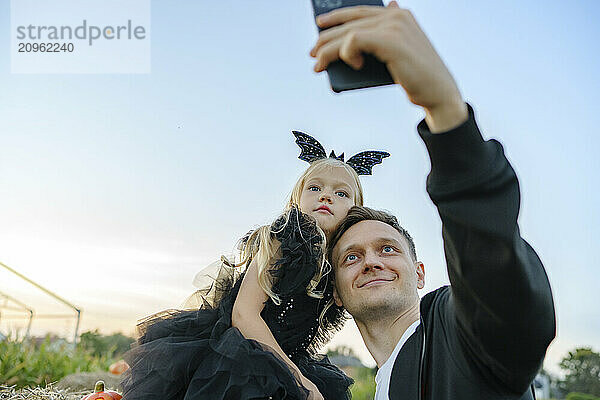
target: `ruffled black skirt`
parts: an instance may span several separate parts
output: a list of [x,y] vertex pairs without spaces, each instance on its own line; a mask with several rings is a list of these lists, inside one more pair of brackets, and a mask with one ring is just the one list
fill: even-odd
[[[244,338],[238,329],[231,326],[231,311],[239,286],[239,279],[235,287],[229,287],[227,295],[213,308],[167,311],[152,317],[141,324],[141,336],[137,345],[124,356],[130,368],[125,374],[122,382],[125,400],[174,399],[196,400],[205,399],[310,399],[309,392],[298,381],[285,362],[273,351],[263,344]],[[311,356],[307,354],[299,355],[293,360],[303,375],[315,384],[326,400],[350,399],[349,386],[354,382],[324,356]]]

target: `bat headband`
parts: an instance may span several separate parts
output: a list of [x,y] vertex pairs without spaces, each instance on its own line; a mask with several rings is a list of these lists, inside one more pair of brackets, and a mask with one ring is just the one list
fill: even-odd
[[[383,158],[389,157],[390,153],[379,151],[364,151],[353,156],[345,162],[354,169],[358,175],[372,175],[372,166],[382,163]],[[301,153],[298,158],[302,160],[310,163],[318,159],[327,158],[326,153],[324,148],[316,139],[305,133],[297,131],[292,131],[296,138],[296,142],[301,149]],[[336,157],[333,149],[328,157],[344,162],[344,153]]]

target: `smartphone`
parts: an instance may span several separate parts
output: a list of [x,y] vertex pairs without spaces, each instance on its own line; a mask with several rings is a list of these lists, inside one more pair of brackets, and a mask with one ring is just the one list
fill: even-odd
[[[378,60],[373,56],[369,54],[363,54],[365,61],[361,70],[355,70],[341,60],[328,64],[327,71],[331,87],[334,92],[338,93],[343,91],[371,87],[393,84],[394,82],[387,69],[386,65]],[[312,0],[315,22],[317,16],[339,8],[363,5],[384,6],[382,0]],[[323,30],[317,26],[320,32]]]

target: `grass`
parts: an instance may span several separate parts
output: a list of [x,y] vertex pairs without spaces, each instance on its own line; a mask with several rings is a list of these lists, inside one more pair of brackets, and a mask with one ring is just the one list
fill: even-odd
[[0,341],[0,380],[0,384],[17,389],[42,386],[55,382],[72,373],[94,371],[106,371],[114,360],[105,355],[93,355],[89,350],[78,347],[74,348],[68,344],[52,343],[48,336],[44,341],[38,344],[31,341],[21,340],[12,341],[8,340]]
[[[81,372],[107,371],[110,364],[120,358],[120,352],[116,352],[113,345],[108,346],[100,345],[94,333],[89,337],[82,335],[82,340],[78,346],[74,348],[70,344],[58,341],[53,341],[48,337],[37,344],[33,341],[21,340],[0,340],[0,400],[18,400],[25,399],[54,400],[79,400],[85,395],[91,393],[91,389],[85,392],[71,392],[55,389],[53,384],[69,374]],[[374,379],[374,370],[367,368],[360,368],[355,377],[355,383],[351,388],[354,400],[364,400],[373,398],[375,386]],[[127,343],[122,348],[129,347]]]

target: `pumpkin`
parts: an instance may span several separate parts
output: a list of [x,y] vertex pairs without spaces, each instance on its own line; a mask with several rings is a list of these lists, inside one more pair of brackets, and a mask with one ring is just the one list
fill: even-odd
[[128,369],[129,369],[129,365],[123,360],[122,359],[110,365],[109,370],[109,372],[116,375],[120,375]]
[[105,382],[100,380],[96,383],[95,387],[94,392],[82,398],[81,400],[93,400],[97,399],[108,400],[118,400],[122,399],[122,396],[116,392],[112,391],[105,391]]

